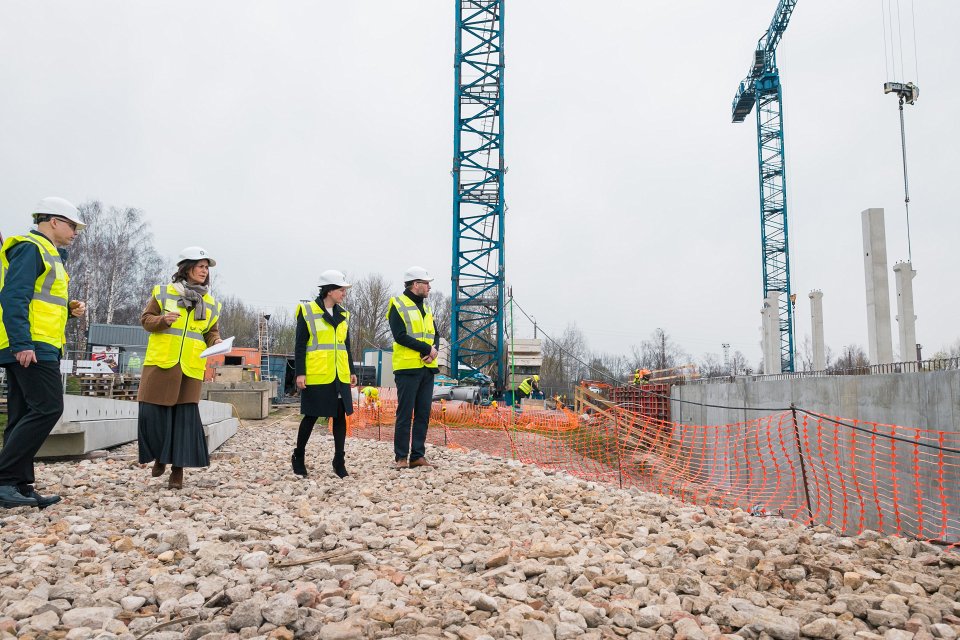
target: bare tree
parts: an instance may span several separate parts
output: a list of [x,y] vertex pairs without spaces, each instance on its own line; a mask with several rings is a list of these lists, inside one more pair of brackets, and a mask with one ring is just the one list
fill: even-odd
[[71,275],[70,291],[72,298],[85,301],[88,309],[86,317],[80,322],[71,322],[68,328],[68,342],[80,349],[85,349],[85,337],[88,323],[137,324],[151,287],[164,281],[163,274],[164,262],[155,249],[149,223],[142,210],[133,207],[105,209],[101,201],[90,201],[78,207],[87,226],[77,237],[69,251],[68,271]]
[[240,297],[233,295],[217,296],[222,306],[219,322],[219,329],[222,336],[235,336],[234,347],[259,348],[258,322],[262,314],[260,310],[246,304]]
[[440,336],[449,341],[451,337],[452,307],[452,298],[438,291],[435,291],[430,293],[429,303],[431,307],[436,330]]
[[828,367],[828,371],[841,372],[866,367],[870,365],[869,358],[861,345],[851,344],[844,346],[838,359]]
[[281,309],[271,315],[269,322],[270,352],[277,354],[293,354],[295,349],[296,320],[288,309]]
[[387,317],[388,305],[392,294],[389,281],[380,273],[366,275],[355,282],[344,305],[351,313],[350,329],[351,335],[351,345],[354,352],[353,356],[356,361],[361,361],[360,355],[364,349],[388,349],[392,341]]
[[650,339],[643,341],[639,350],[635,347],[631,348],[634,361],[634,368],[645,368],[653,370],[663,370],[678,366],[689,362],[690,356],[678,345],[671,340],[669,335],[661,328],[657,328],[651,335]]
[[698,366],[698,370],[701,376],[707,378],[728,376],[729,372],[723,363],[719,355],[714,353],[705,353],[700,359]]
[[741,351],[737,350],[731,355],[730,370],[731,375],[750,375],[752,371],[744,354]]
[[567,327],[559,339],[546,338],[543,349],[544,353],[543,362],[541,369],[541,386],[554,389],[572,389],[580,379],[595,377],[599,375],[595,373],[591,376],[589,367],[584,364],[590,358],[586,340],[582,332],[576,325],[572,324]]

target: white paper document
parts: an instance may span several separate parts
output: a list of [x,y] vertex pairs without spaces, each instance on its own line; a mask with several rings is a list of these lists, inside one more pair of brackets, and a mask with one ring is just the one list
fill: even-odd
[[216,355],[224,354],[230,352],[233,348],[233,344],[235,337],[230,337],[225,339],[220,343],[212,346],[203,351],[200,355],[200,357],[204,358]]

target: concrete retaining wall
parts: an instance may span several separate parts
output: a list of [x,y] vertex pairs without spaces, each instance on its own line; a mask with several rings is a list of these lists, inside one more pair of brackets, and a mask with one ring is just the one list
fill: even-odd
[[[899,519],[902,533],[954,541],[960,540],[960,485],[944,477],[936,448],[910,445],[914,441],[935,445],[937,441],[919,431],[960,432],[960,370],[861,376],[829,376],[770,381],[742,380],[729,383],[676,386],[671,390],[672,419],[683,424],[712,426],[733,425],[724,430],[703,430],[704,446],[690,448],[693,467],[700,470],[700,480],[720,489],[741,486],[749,471],[753,480],[744,498],[766,496],[770,505],[789,495],[788,508],[806,510],[799,464],[801,452],[806,463],[806,478],[817,520],[839,528],[846,513],[848,533],[861,527],[891,531]],[[826,421],[809,420],[805,429],[804,414],[798,412],[800,443],[790,415],[744,424],[786,409],[793,403],[803,409],[845,420],[903,426],[895,434],[912,441],[903,443],[883,437],[895,433],[890,427],[877,427],[877,437]],[[772,496],[770,482],[781,488],[780,479],[788,483],[782,496]],[[769,475],[774,468],[784,474],[777,479]],[[945,515],[941,499],[949,505]],[[871,431],[874,425],[861,425]]]
[[[727,383],[674,386],[671,391],[671,410],[674,421],[687,424],[710,425],[727,425],[760,417],[788,407],[793,403],[798,407],[830,416],[937,431],[960,431],[960,370],[875,375],[807,377],[773,381],[745,380]],[[693,403],[739,407],[731,410],[699,406]],[[746,407],[760,408],[751,412]]]
[[[64,395],[64,412],[38,453],[36,457],[74,456],[135,441],[137,436],[138,402],[69,395]],[[237,431],[240,422],[232,416],[232,407],[228,404],[200,401],[200,412],[209,451],[214,451]]]

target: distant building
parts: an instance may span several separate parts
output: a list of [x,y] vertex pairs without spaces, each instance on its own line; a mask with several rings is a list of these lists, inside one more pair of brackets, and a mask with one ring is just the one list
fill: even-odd
[[136,365],[138,359],[141,366],[144,360],[149,333],[139,325],[116,325],[101,323],[94,323],[89,326],[87,338],[88,352],[85,357],[90,360],[102,360],[118,373],[126,373],[130,369],[129,364],[130,358],[136,354],[132,373],[139,373],[139,369]]

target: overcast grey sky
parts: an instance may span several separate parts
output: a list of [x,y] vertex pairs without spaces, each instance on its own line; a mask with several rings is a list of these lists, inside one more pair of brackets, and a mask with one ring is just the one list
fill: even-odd
[[[335,267],[355,276],[379,271],[399,285],[404,268],[417,263],[436,272],[439,290],[450,292],[452,212],[454,0],[391,1],[53,2],[0,0],[0,216],[3,234],[25,230],[28,208],[45,195],[143,208],[152,224],[158,249],[172,260],[185,245],[202,244],[218,259],[219,287],[266,308],[286,307],[314,293],[318,272]],[[777,0],[509,1],[506,5],[507,275],[517,300],[553,335],[575,321],[594,350],[625,352],[662,326],[690,353],[719,352],[724,341],[758,363],[762,295],[755,121],[730,124],[730,104]],[[881,93],[886,79],[881,0],[830,3],[800,0],[778,54],[784,93],[793,290],[797,293],[797,341],[810,333],[808,291],[823,289],[826,341],[835,351],[850,343],[867,344],[860,210],[886,207],[889,264],[907,257],[896,98]],[[960,4],[952,0],[901,0],[905,75],[921,87],[920,102],[907,110],[917,334],[927,354],[960,338],[957,184],[960,100]],[[915,12],[918,56],[914,65],[911,4]]]

